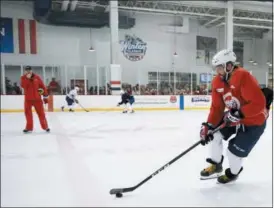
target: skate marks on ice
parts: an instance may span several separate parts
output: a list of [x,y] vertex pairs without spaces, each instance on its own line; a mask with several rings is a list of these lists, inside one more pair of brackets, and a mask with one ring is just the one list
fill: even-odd
[[[54,130],[51,130],[51,133],[42,132],[35,131],[31,133],[24,134],[24,136],[25,140],[36,139],[40,137],[46,136],[47,137],[46,135],[49,135],[49,137],[55,136],[58,137],[64,137],[64,136],[68,137],[72,137],[76,138],[80,140],[99,140],[104,139],[106,138],[100,135],[95,135],[91,134],[87,135],[77,134],[67,134],[63,132],[58,132]],[[14,138],[22,139],[22,137],[23,133],[17,132],[19,133],[10,132],[6,132],[1,136],[1,140],[9,139],[11,138],[16,139]]]
[[[218,184],[216,179],[205,181],[199,180],[199,173],[203,166],[204,155],[199,152],[203,149],[199,148],[183,158],[158,176],[146,185],[133,192],[129,196],[126,193],[123,198],[115,200],[115,202],[108,202],[109,206],[116,207],[270,207],[272,204],[272,191],[271,170],[267,169],[267,175],[261,172],[258,173],[253,170],[259,164],[253,159],[259,156],[251,157],[252,164],[245,164],[245,169],[241,176],[234,182],[224,185]],[[117,182],[114,186],[112,183],[110,188],[117,187],[126,187],[134,185],[151,172],[169,159],[177,152],[169,153],[166,159],[158,160],[161,156],[154,151],[147,160],[147,163],[136,163],[139,161],[130,159],[136,168],[127,166],[126,172],[128,177],[119,174],[114,176],[121,176],[124,180],[112,180]],[[142,159],[147,159],[148,153],[142,153]],[[120,162],[126,167],[126,163],[121,158]],[[140,167],[146,172],[137,172]],[[224,167],[227,168],[227,160]],[[156,167],[154,162],[158,162]],[[191,165],[193,163],[196,165]]]
[[[73,138],[79,140],[108,140],[109,134],[114,134],[129,135],[133,132],[143,134],[143,132],[154,134],[156,132],[162,131],[163,132],[177,130],[181,130],[180,126],[171,125],[167,126],[163,126],[158,124],[141,125],[135,122],[131,127],[120,127],[119,123],[124,123],[122,122],[117,122],[118,126],[113,126],[111,120],[107,124],[105,119],[109,119],[109,116],[105,116],[104,120],[98,121],[94,117],[81,115],[77,116],[73,115],[65,116],[57,113],[49,114],[48,112],[48,120],[51,127],[51,132],[47,133],[40,129],[38,121],[35,121],[35,129],[32,133],[26,134],[21,133],[21,129],[24,125],[24,121],[19,119],[20,117],[24,118],[24,115],[12,115],[14,127],[14,129],[3,130],[3,135],[2,140],[6,140],[13,141],[13,143],[19,144],[23,147],[27,143],[35,143],[42,139],[47,141],[54,137],[60,138],[64,137]],[[85,156],[93,155],[94,153],[103,152],[110,154],[114,154],[120,151],[128,153],[140,149],[144,151],[153,151],[151,147],[140,143],[140,140],[136,145],[120,150],[116,151],[109,147],[101,146],[100,149],[94,148],[96,149],[89,148],[81,150],[81,154]],[[40,159],[49,157],[50,158],[59,158],[60,154],[54,152],[32,153],[24,152],[26,153],[16,153],[2,154],[0,158],[7,159]],[[62,123],[62,128],[56,127],[54,125],[56,120]],[[158,140],[158,137],[153,137],[153,140]],[[15,120],[20,122],[14,124]],[[96,124],[96,122],[100,122],[100,124]],[[172,146],[176,147],[176,143]],[[85,129],[86,125],[89,127]],[[13,131],[18,129],[18,131]]]
[[[63,127],[59,118],[51,115],[48,118],[51,125],[52,129],[57,130],[62,134],[55,134],[51,133],[41,134],[25,134],[21,133],[19,137],[6,136],[1,139],[1,147],[2,151],[1,160],[2,171],[1,186],[1,205],[8,207],[79,207],[102,206],[104,202],[98,194],[102,193],[99,186],[97,185],[98,181],[97,177],[92,175],[92,171],[86,166],[84,158],[71,141],[70,137],[66,136],[66,131]],[[21,125],[25,124],[19,122],[15,125],[21,130]],[[4,133],[11,132],[7,126]],[[35,125],[39,127],[39,122],[36,121]]]
[[[249,183],[244,177],[254,170],[254,165],[246,165],[246,170],[234,185],[217,185],[215,180],[209,180],[203,183],[199,178],[199,171],[203,168],[206,151],[204,147],[200,147],[162,173],[146,185],[130,194],[126,194],[122,199],[117,199],[108,193],[111,188],[118,187],[125,187],[133,185],[179,153],[197,139],[201,121],[207,116],[203,113],[196,117],[195,113],[182,112],[175,115],[171,114],[164,117],[146,113],[146,115],[130,115],[131,121],[123,120],[124,115],[117,118],[111,113],[103,117],[96,117],[92,114],[85,114],[74,117],[56,114],[53,117],[49,116],[49,122],[52,126],[52,134],[39,134],[39,138],[29,135],[24,135],[20,138],[4,137],[4,143],[12,139],[11,148],[13,142],[18,145],[18,151],[4,152],[5,156],[1,159],[6,163],[4,168],[20,157],[26,157],[20,161],[23,166],[18,165],[22,171],[31,168],[27,161],[36,159],[39,164],[38,168],[43,165],[45,174],[40,180],[45,182],[48,178],[56,184],[58,193],[54,193],[55,197],[46,191],[51,189],[44,185],[36,189],[36,184],[30,187],[32,191],[43,192],[44,198],[36,201],[27,196],[27,192],[22,190],[22,186],[27,185],[34,180],[34,176],[31,172],[27,183],[25,178],[28,173],[24,172],[16,180],[17,186],[13,185],[10,177],[7,183],[9,189],[12,184],[18,195],[10,194],[6,190],[2,190],[6,193],[4,200],[5,206],[14,206],[15,202],[19,206],[76,206],[104,207],[127,206],[136,207],[140,206],[155,207],[193,207],[197,206],[204,207],[217,206],[221,207],[236,206],[269,206],[271,202],[271,181],[256,180],[253,174]],[[46,141],[53,144],[43,150],[27,152],[24,148],[26,144],[30,145],[36,141],[40,143]],[[56,177],[49,174],[56,173],[56,166],[59,166],[60,170],[58,175],[62,178],[63,188],[58,187],[59,182],[55,181]],[[268,140],[264,139],[257,148],[259,154],[249,160],[258,165],[254,161],[262,150],[262,144],[269,145]],[[47,158],[52,165],[44,164]],[[190,130],[186,126],[192,125],[194,129]],[[153,118],[153,122],[149,123],[148,118]],[[35,175],[41,175],[39,171],[35,171]],[[93,136],[101,137],[93,140]],[[193,168],[189,163],[194,162]],[[265,155],[261,160],[265,162]],[[114,132],[117,127],[120,131]],[[19,130],[23,129],[20,124]],[[238,201],[232,202],[233,198]],[[55,131],[61,134],[54,134]],[[163,131],[158,130],[163,127]]]
[[[63,135],[62,137],[57,137],[57,141],[59,150],[64,160],[67,177],[69,181],[74,198],[74,206],[81,207],[102,206],[103,202],[104,202],[100,195],[103,191],[100,191],[100,187],[98,185],[99,181],[96,176],[93,175],[91,170],[87,167],[84,156],[82,156],[80,152],[77,152],[77,148],[73,144],[71,140],[68,136]],[[52,114],[51,118],[53,123],[53,126],[62,132],[67,133],[61,122],[59,118]]]
[[197,189],[198,188],[190,189],[187,187],[180,189],[174,189],[174,187],[172,191],[164,191],[159,188],[159,192],[149,193],[145,191],[139,191],[132,194],[123,195],[125,196],[120,199],[116,199],[115,200],[113,196],[113,201],[108,204],[109,207],[203,207],[201,208],[208,207],[216,208],[223,207],[245,207],[249,208],[260,207],[272,207],[272,199],[271,195],[267,195],[267,197],[263,194],[268,190],[267,194],[271,194],[269,190],[266,186],[258,186],[252,185],[248,183],[238,183],[240,184],[228,185],[223,185],[218,188],[215,188]]
[[87,132],[91,132],[93,131],[99,133],[108,133],[106,134],[113,133],[125,133],[134,132],[147,131],[145,132],[152,131],[157,131],[155,132],[164,131],[179,130],[182,128],[179,126],[167,126],[165,127],[161,126],[155,127],[139,126],[134,127],[130,128],[124,128],[122,127],[118,128],[112,127],[108,125],[101,125],[95,128],[97,129],[93,130],[93,128],[89,128],[84,130],[79,130],[74,134],[82,134]]
[[[78,125],[70,127],[66,127],[65,131],[61,131],[52,126],[50,135],[62,136],[65,135],[65,136],[86,139],[101,139],[106,138],[103,136],[107,136],[110,134],[122,134],[127,135],[133,132],[142,134],[144,132],[153,132],[157,133],[159,132],[174,131],[178,131],[182,130],[182,126],[178,125],[168,125],[168,124],[164,126],[159,124],[155,124],[152,126],[135,124],[131,127],[125,127],[121,126],[117,127],[112,125],[111,123],[107,124],[107,123],[96,125],[91,125],[86,128],[81,128],[86,126],[90,121],[79,121]],[[37,137],[49,134],[42,130],[38,130],[41,128],[36,126],[36,130],[31,133],[25,134],[26,137]],[[2,133],[2,137],[22,137],[21,131],[16,132],[11,130],[9,131],[5,131]],[[92,118],[90,123],[92,124]],[[80,124],[84,122],[84,125]]]
[[[262,180],[258,181],[256,180],[250,181],[240,180],[245,177],[242,176],[234,182],[229,183],[225,185],[220,184],[214,185],[210,188],[211,187],[205,187],[200,189],[200,196],[202,196],[205,204],[211,207],[218,207],[222,206],[229,207],[272,207],[272,187],[270,183],[266,181]],[[212,200],[212,203],[206,200]]]
[[[143,113],[139,113],[139,115],[135,115],[131,117],[125,117],[125,115],[120,115],[116,113],[100,116],[98,119],[96,115],[89,117],[83,116],[82,119],[79,119],[78,124],[82,124],[84,119],[85,123],[79,130],[79,128],[73,133],[81,135],[87,133],[91,133],[93,132],[101,134],[113,134],[117,133],[122,134],[128,134],[132,132],[156,132],[163,131],[181,130],[182,127],[178,124],[173,122],[175,121],[162,124],[155,122],[153,115],[149,117]],[[93,126],[93,124],[100,124],[95,126],[96,128],[89,126]],[[162,121],[165,117],[160,117]],[[154,122],[149,122],[149,120],[152,121]]]
[[[199,178],[199,172],[202,167],[198,164],[204,164],[199,161],[203,156],[199,154],[199,150],[190,154],[193,156],[186,156],[165,171],[158,176],[146,185],[129,194],[126,193],[122,199],[116,199],[115,202],[108,201],[108,206],[117,207],[270,207],[272,204],[272,185],[270,175],[262,176],[252,175],[254,171],[254,166],[250,165],[246,166],[245,171],[236,181],[225,185],[217,184],[216,179],[205,181],[201,181]],[[136,164],[137,160],[132,162],[136,166],[128,166],[127,175],[119,175],[125,180],[119,180],[113,179],[116,187],[126,187],[134,185],[153,170],[158,167],[161,162],[166,162],[163,159],[159,160],[156,158],[163,158],[160,156],[151,156],[151,157],[147,164]],[[191,165],[190,160],[196,164],[196,163],[200,166]],[[145,172],[137,170],[140,166]],[[171,153],[165,158],[169,159],[172,155]],[[126,164],[125,160],[121,160],[122,163]],[[112,182],[110,187],[113,188]],[[128,171],[130,168],[131,172]]]

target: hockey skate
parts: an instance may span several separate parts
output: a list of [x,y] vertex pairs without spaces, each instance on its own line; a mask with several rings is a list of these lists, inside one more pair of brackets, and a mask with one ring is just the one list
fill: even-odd
[[32,131],[30,130],[25,129],[24,128],[23,133],[32,133]]
[[70,108],[69,111],[70,112],[74,112],[74,110]]
[[129,111],[125,110],[121,113],[127,113]]
[[64,110],[64,106],[61,107],[62,113]]
[[230,168],[229,168],[225,170],[225,174],[218,177],[217,180],[218,183],[223,184],[229,183],[234,181],[237,180],[238,177],[241,172],[242,172],[243,168],[242,166],[241,168],[237,175],[231,173],[231,172]]
[[222,164],[223,162],[223,155],[220,163],[217,163],[212,160],[213,159],[207,158],[206,161],[211,164],[210,166],[202,170],[200,174],[201,175],[200,179],[203,180],[211,179],[216,178],[217,178],[222,175],[221,174],[223,170]]

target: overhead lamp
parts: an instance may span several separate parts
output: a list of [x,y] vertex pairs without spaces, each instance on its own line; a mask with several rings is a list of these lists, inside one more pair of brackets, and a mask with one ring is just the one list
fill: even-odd
[[178,57],[178,55],[175,51],[173,55],[174,57]]
[[96,50],[92,47],[90,47],[89,50],[90,52],[94,52]]
[[251,63],[254,63],[254,60],[252,58],[248,61]]
[[259,64],[255,61],[254,60],[253,65],[257,66],[255,65],[257,65]]

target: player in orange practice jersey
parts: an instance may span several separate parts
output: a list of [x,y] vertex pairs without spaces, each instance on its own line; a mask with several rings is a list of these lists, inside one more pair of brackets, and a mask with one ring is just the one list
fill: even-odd
[[[206,145],[208,142],[212,141],[210,144],[210,157],[205,160],[212,165],[201,171],[201,179],[205,179],[217,177],[217,181],[220,183],[227,183],[237,179],[239,173],[243,170],[242,163],[243,158],[247,157],[250,152],[264,132],[266,125],[266,120],[268,116],[268,112],[266,108],[266,99],[255,78],[246,70],[235,65],[236,60],[236,56],[234,52],[230,50],[222,50],[213,57],[212,64],[217,72],[217,76],[212,80],[212,102],[207,122],[203,123],[201,128],[200,135],[202,141],[202,145]],[[227,156],[229,163],[229,167],[222,176],[223,169],[222,164],[224,158],[222,154],[223,150],[223,140],[227,140],[235,134],[237,134],[228,142]],[[218,132],[213,135],[212,130],[224,122],[226,126]]]

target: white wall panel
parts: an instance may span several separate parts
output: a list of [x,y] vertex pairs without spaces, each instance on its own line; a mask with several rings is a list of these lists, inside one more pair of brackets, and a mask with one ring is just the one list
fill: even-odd
[[[197,22],[194,20],[190,20],[190,32],[186,34],[176,34],[176,50],[174,47],[174,35],[170,33],[166,33],[161,30],[161,25],[172,23],[175,18],[168,16],[155,16],[147,14],[139,14],[134,16],[136,19],[136,24],[134,28],[126,30],[119,30],[120,41],[123,39],[125,34],[135,35],[139,37],[147,43],[147,53],[142,61],[134,62],[127,60],[120,52],[120,61],[123,72],[122,80],[129,83],[135,83],[139,79],[143,83],[147,82],[147,71],[171,71],[173,55],[175,50],[179,56],[175,61],[176,71],[187,72],[207,72],[211,70],[210,66],[196,66],[196,35],[212,37],[218,38],[218,49],[222,49],[224,45],[224,34],[223,29],[215,28],[208,29],[201,27],[197,27]],[[99,66],[109,66],[110,62],[110,28],[92,29],[90,34],[90,28],[61,27],[46,25],[37,23],[38,47],[38,55],[32,55],[6,54],[1,54],[1,62],[8,64],[19,64],[40,65],[44,64],[51,65],[69,65],[78,66],[83,65],[96,66],[97,62]],[[244,62],[247,69],[256,72],[259,77],[258,80],[262,83],[265,79],[265,73],[267,70],[266,62],[268,58],[267,49],[268,42],[265,40],[260,40],[256,42],[255,58],[259,66],[252,66],[247,62],[250,58],[251,48],[250,40],[245,40],[244,49]],[[12,17],[16,20],[18,18],[33,19],[31,3],[9,3],[1,1],[1,17]],[[93,53],[88,51],[91,44],[97,51]]]

